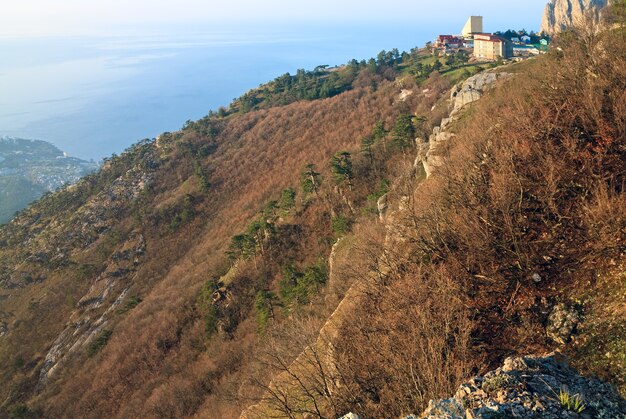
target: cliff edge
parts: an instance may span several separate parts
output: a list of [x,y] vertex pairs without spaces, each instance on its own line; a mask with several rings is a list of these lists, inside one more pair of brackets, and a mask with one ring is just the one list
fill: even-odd
[[593,15],[597,21],[600,17],[600,11],[609,4],[609,0],[552,0],[546,6],[543,16],[540,33],[545,33],[549,35],[554,35],[566,28],[571,27],[582,21],[588,14]]

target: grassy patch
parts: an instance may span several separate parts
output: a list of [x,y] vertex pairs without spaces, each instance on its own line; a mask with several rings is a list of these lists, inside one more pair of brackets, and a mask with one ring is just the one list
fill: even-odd
[[107,344],[109,339],[113,332],[109,330],[103,330],[94,340],[89,346],[87,353],[88,357],[92,357],[95,355]]
[[577,413],[581,413],[587,408],[583,402],[582,397],[578,394],[572,394],[565,390],[561,389],[559,393],[559,400],[563,408],[569,411]]

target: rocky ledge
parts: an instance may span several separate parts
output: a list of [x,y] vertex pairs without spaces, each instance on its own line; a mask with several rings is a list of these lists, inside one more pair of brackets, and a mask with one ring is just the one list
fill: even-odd
[[565,357],[557,353],[536,357],[507,358],[503,366],[480,377],[476,377],[461,385],[453,398],[435,401],[431,401],[428,408],[421,417],[429,419],[472,419],[519,418],[544,418],[548,419],[565,418],[626,418],[626,402],[613,387],[598,380],[584,377],[568,365]]
[[498,69],[479,73],[458,84],[452,89],[449,103],[451,111],[448,117],[442,120],[440,126],[435,127],[427,142],[423,139],[419,138],[415,139],[418,151],[414,166],[416,168],[422,166],[427,177],[431,176],[437,168],[443,166],[445,162],[445,157],[450,140],[454,138],[455,134],[449,131],[450,125],[459,119],[464,108],[468,105],[479,100],[488,90],[492,89],[497,81],[511,77],[512,73],[506,73]]

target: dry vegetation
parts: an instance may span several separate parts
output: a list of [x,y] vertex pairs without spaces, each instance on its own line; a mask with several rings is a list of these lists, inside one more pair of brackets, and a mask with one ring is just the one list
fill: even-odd
[[[476,105],[460,122],[443,171],[426,182],[414,184],[404,222],[390,221],[402,238],[373,253],[369,279],[357,283],[350,308],[345,311],[336,339],[319,355],[319,344],[312,344],[302,359],[282,369],[294,377],[287,383],[278,381],[268,389],[269,405],[285,417],[299,417],[303,412],[329,418],[352,410],[362,417],[395,417],[421,411],[429,399],[450,395],[464,377],[494,368],[506,356],[541,352],[559,347],[546,336],[545,326],[551,303],[558,302],[584,306],[586,319],[574,344],[564,348],[583,371],[604,377],[623,388],[625,351],[623,312],[624,303],[623,270],[625,227],[624,187],[626,164],[626,44],[620,33],[581,30],[563,35],[550,55],[525,68],[533,73],[523,73]],[[274,393],[294,396],[290,402]],[[323,368],[313,361],[324,359]]]
[[[446,81],[433,76],[430,93],[398,101],[400,86],[380,78],[375,90],[361,77],[354,89],[332,98],[210,119],[211,127],[191,126],[178,133],[166,134],[156,143],[147,141],[110,161],[104,171],[71,190],[45,198],[2,230],[0,259],[5,273],[16,273],[0,279],[9,281],[11,298],[2,302],[6,317],[13,321],[10,334],[1,341],[2,381],[8,384],[0,389],[4,413],[26,416],[127,417],[235,416],[250,400],[238,395],[240,383],[251,374],[263,334],[258,325],[255,303],[259,291],[277,294],[284,267],[291,264],[301,271],[326,260],[335,237],[333,218],[345,220],[344,230],[358,217],[374,219],[368,194],[377,193],[384,177],[392,177],[405,163],[389,139],[374,147],[375,160],[360,154],[360,143],[380,120],[390,130],[397,115],[417,109],[426,114],[449,86]],[[282,189],[289,187],[299,190],[294,210],[277,221],[266,251],[240,263],[227,277],[227,301],[208,311],[200,298],[208,280],[225,274],[230,266],[225,254],[232,236],[243,230],[270,199],[278,199]],[[69,320],[75,321],[84,313],[77,303],[93,285],[105,281],[103,274],[125,275],[90,317],[108,316],[107,325],[92,342],[64,360],[44,387],[37,384],[46,353]],[[332,311],[345,287],[332,285],[328,299],[314,298],[309,305],[294,308],[276,301],[270,320],[277,331],[290,324],[292,316],[308,315],[320,321]],[[351,188],[336,184],[327,164],[334,153],[344,150],[351,151],[354,174]],[[120,184],[118,180],[135,172],[148,174],[147,187],[134,198],[110,200],[108,191]],[[300,171],[309,162],[316,165],[324,180],[318,197],[304,196],[299,189]],[[145,238],[145,251],[129,269],[112,272],[115,260],[140,236]],[[55,266],[34,258],[40,253],[52,252],[62,250],[62,262]],[[124,290],[127,296],[112,316],[104,311]],[[36,279],[33,284],[18,280],[21,269]],[[215,333],[207,331],[208,315],[215,316]],[[425,121],[422,128],[427,130],[434,121]]]
[[[589,330],[608,323],[618,332],[625,324],[609,320],[623,305],[624,292],[596,299],[602,289],[623,289],[619,281],[626,231],[624,187],[626,164],[626,47],[620,34],[581,32],[562,36],[559,46],[474,106],[455,126],[456,136],[444,170],[426,181],[411,170],[413,150],[394,132],[380,136],[369,153],[359,153],[363,138],[374,135],[378,121],[388,130],[407,113],[426,117],[414,127],[420,137],[442,119],[449,80],[435,73],[404,102],[397,99],[401,88],[416,88],[412,78],[374,77],[363,70],[352,89],[331,98],[242,113],[216,116],[141,145],[111,162],[111,166],[76,189],[45,199],[0,231],[0,281],[3,285],[2,316],[13,320],[10,333],[0,343],[1,416],[32,417],[235,417],[251,403],[260,403],[262,417],[333,417],[351,410],[365,417],[387,417],[419,412],[431,398],[447,395],[469,374],[486,370],[508,355],[541,351],[555,346],[545,337],[545,301],[589,299]],[[81,312],[76,302],[138,235],[145,237],[146,250],[107,298],[109,304],[126,288],[129,296],[109,319],[95,347],[83,348],[65,362],[45,386],[35,389],[44,357],[66,322]],[[128,203],[99,209],[109,225],[84,235],[66,235],[83,225],[82,212],[131,168],[150,174],[150,185]],[[388,188],[386,180],[392,180],[391,201],[406,203],[386,228],[378,222],[373,203]],[[569,349],[579,363],[594,346],[617,348],[623,341],[617,332],[610,336],[591,333],[589,343]],[[319,172],[321,182],[306,194],[298,187],[307,162]],[[586,369],[620,383],[619,363],[592,363]],[[289,187],[299,190],[289,209],[267,205]],[[47,242],[64,251],[59,263],[38,256]],[[345,150],[352,154],[350,164],[329,170],[330,157]],[[332,274],[325,262],[338,235]],[[235,235],[241,239],[240,255],[232,258]],[[5,272],[24,273],[22,282]],[[346,292],[351,296],[335,312]],[[598,273],[612,272],[599,282]]]
[[[390,283],[372,287],[354,321],[347,321],[344,333],[345,356],[338,365],[354,369],[345,375],[353,377],[360,388],[344,387],[355,399],[348,409],[367,417],[404,414],[421,410],[428,399],[449,394],[468,371],[480,372],[493,367],[508,355],[538,352],[555,347],[545,336],[545,301],[573,302],[581,295],[592,300],[609,285],[591,288],[601,272],[605,272],[611,263],[621,263],[625,249],[623,189],[626,166],[626,50],[623,37],[582,31],[563,35],[558,49],[536,64],[532,78],[527,76],[521,86],[519,77],[477,105],[457,130],[457,138],[441,174],[414,189],[413,230],[404,249],[410,256],[400,258],[400,273],[386,278]],[[612,334],[591,339],[597,346],[617,348],[612,361],[585,365],[586,371],[610,377],[618,384],[622,384],[623,339],[618,338],[624,324],[605,312],[624,303],[623,293],[616,293],[602,304],[596,303],[587,321],[601,317],[612,326]],[[571,352],[579,366],[585,364],[583,355],[573,348]],[[437,370],[431,371],[431,362],[436,362]],[[431,312],[430,322],[422,321]]]

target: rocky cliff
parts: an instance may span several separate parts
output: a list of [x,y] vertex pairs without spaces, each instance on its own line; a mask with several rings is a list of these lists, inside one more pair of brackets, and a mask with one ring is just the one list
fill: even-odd
[[626,417],[626,407],[623,400],[613,387],[597,380],[583,377],[568,365],[564,357],[557,353],[541,357],[523,357],[506,359],[503,366],[480,377],[476,377],[461,385],[453,398],[444,400],[432,401],[422,416],[427,419],[452,418],[456,419],[509,417],[514,418],[617,418]]
[[598,20],[600,16],[600,11],[610,2],[607,0],[552,0],[546,6],[543,17],[540,32],[553,35],[568,27],[575,25],[583,20],[588,14]]
[[416,169],[422,164],[426,175],[428,178],[436,169],[444,164],[444,159],[450,139],[454,138],[455,134],[447,130],[453,122],[458,121],[462,114],[462,110],[468,105],[480,99],[487,91],[491,89],[498,80],[507,78],[512,75],[497,69],[474,75],[463,82],[456,85],[451,92],[449,105],[451,110],[448,117],[442,119],[441,124],[434,128],[427,142],[420,138],[415,139],[418,151],[414,165]]

